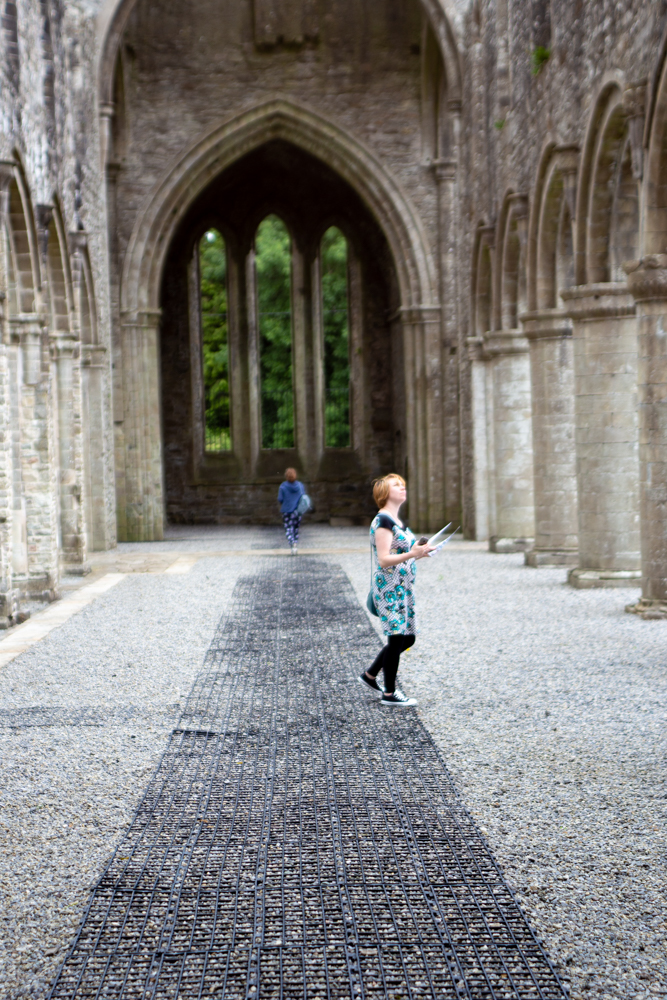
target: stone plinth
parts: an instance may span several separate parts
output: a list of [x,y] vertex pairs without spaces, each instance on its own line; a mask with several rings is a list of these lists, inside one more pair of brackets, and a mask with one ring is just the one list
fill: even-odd
[[631,609],[648,617],[667,615],[667,254],[650,255],[627,265],[628,287],[637,305],[638,355],[639,452],[639,479],[642,585],[642,600]]
[[530,550],[534,543],[534,526],[533,465],[529,344],[520,329],[495,331],[487,334],[484,339],[484,353],[490,367],[492,400],[495,505],[493,531],[489,543],[491,552],[513,552]]
[[625,283],[600,283],[571,288],[561,293],[573,326],[576,460],[578,495],[578,525],[579,563],[567,578],[575,588],[637,586],[640,578],[639,481],[637,395],[637,334],[634,301]]
[[524,314],[520,317],[530,348],[535,515],[535,546],[525,557],[525,564],[534,567],[559,566],[577,566],[577,499],[574,432],[573,348],[571,322],[562,310],[550,309]]

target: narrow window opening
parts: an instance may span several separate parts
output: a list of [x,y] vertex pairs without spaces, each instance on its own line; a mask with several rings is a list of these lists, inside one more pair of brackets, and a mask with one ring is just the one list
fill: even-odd
[[209,229],[199,242],[200,297],[205,417],[205,452],[225,452],[231,449],[228,337],[227,286],[227,259],[225,242],[221,234],[215,229]]
[[266,449],[294,448],[294,413],[292,371],[291,241],[287,228],[276,215],[268,215],[259,226],[255,238],[255,256],[260,362],[262,447]]
[[335,227],[330,227],[323,236],[320,247],[324,356],[325,410],[325,447],[344,448],[350,447],[350,377],[349,344],[348,269],[348,251],[347,242],[342,232]]

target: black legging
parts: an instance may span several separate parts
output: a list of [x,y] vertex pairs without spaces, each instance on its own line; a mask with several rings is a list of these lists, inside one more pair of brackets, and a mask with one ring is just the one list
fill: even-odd
[[386,692],[390,694],[394,692],[401,653],[411,647],[416,639],[416,635],[398,635],[389,635],[387,645],[383,647],[372,665],[367,671],[370,676],[376,677],[382,669],[384,676],[384,687]]

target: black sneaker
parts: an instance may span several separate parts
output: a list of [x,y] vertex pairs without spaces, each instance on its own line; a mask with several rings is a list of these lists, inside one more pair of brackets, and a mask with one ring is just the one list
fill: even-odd
[[381,699],[381,704],[388,707],[412,707],[418,704],[417,700],[413,698],[408,698],[403,692],[397,689],[391,694],[384,692]]
[[375,678],[369,678],[364,671],[359,677],[359,681],[376,694],[383,695],[384,691],[383,687],[379,684]]

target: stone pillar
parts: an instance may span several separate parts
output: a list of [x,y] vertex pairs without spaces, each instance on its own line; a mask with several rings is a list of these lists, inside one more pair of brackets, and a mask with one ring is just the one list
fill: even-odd
[[535,515],[535,546],[525,557],[526,565],[535,567],[548,566],[577,566],[577,497],[574,436],[574,391],[572,334],[570,320],[562,310],[547,309],[524,314],[519,318],[530,346]]
[[84,454],[83,459],[85,491],[84,496],[88,551],[103,551],[109,548],[105,499],[104,413],[105,354],[107,349],[101,344],[82,344],[81,350],[82,399],[85,418]]
[[489,485],[490,479],[489,459],[490,455],[487,379],[487,365],[483,352],[484,341],[482,337],[469,337],[467,343],[471,374],[471,402],[474,482],[474,538],[478,541],[487,541],[493,516]]
[[152,541],[162,539],[164,519],[162,473],[162,446],[159,375],[158,329],[160,310],[145,310],[121,315],[121,341],[123,368],[123,433],[126,449],[124,495],[119,498],[125,509],[125,530],[121,541]]
[[[8,275],[0,273],[0,496],[0,629],[5,629],[10,625],[18,610],[18,593],[14,587],[13,571],[14,497],[13,424],[11,381],[11,346],[6,311],[7,292],[6,288]],[[0,162],[0,233],[4,233],[9,207],[9,188],[14,176],[14,164],[10,162]],[[27,545],[24,552],[27,560]],[[22,526],[19,518],[17,527]],[[0,256],[0,270],[3,264]],[[25,530],[25,517],[22,522]]]
[[57,596],[60,529],[58,514],[58,495],[55,472],[57,465],[50,378],[45,341],[45,321],[41,314],[24,314],[10,319],[10,336],[21,347],[18,355],[20,452],[21,474],[26,515],[27,574],[16,574],[16,582],[23,596],[41,600],[52,600]]
[[525,551],[533,548],[535,525],[533,482],[533,463],[529,345],[521,330],[501,330],[487,334],[484,339],[484,352],[490,371],[492,404],[488,415],[493,433],[493,489],[495,494],[494,515],[489,547],[491,552],[506,552]]
[[57,383],[59,492],[61,539],[61,560],[64,573],[83,575],[91,571],[86,559],[85,513],[84,500],[82,441],[82,410],[80,353],[78,340],[71,336],[52,337],[52,354],[55,363]]
[[655,254],[627,265],[629,291],[633,295],[637,309],[638,350],[639,458],[640,525],[642,568],[642,597],[639,603],[626,608],[647,617],[667,617],[667,254]]
[[[457,522],[461,519],[459,419],[459,363],[458,348],[459,326],[458,307],[459,299],[458,280],[457,235],[459,231],[459,201],[456,160],[436,160],[433,165],[438,194],[439,222],[440,301],[443,306],[442,315],[441,381],[443,432],[443,522]],[[460,110],[459,104],[451,103],[449,109],[454,149],[457,145]]]
[[637,333],[634,302],[625,283],[602,283],[571,288],[561,293],[573,325],[576,465],[577,469],[579,564],[568,576],[569,583],[576,588],[637,586],[640,576],[639,489],[637,392]]
[[[434,370],[440,363],[439,345],[440,341],[440,307],[428,305],[402,309],[405,405],[406,409],[406,429],[409,488],[408,510],[411,527],[418,532],[438,529],[444,515],[444,498],[442,489],[443,467],[441,393],[438,389],[440,376],[436,376]],[[437,394],[434,400],[429,399],[429,387],[434,387]]]

